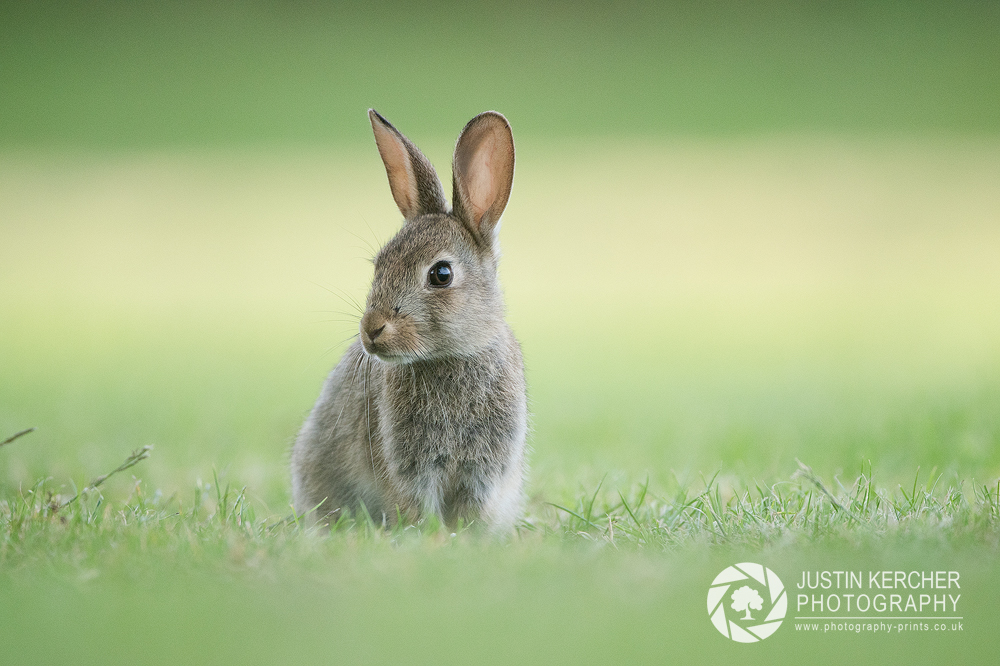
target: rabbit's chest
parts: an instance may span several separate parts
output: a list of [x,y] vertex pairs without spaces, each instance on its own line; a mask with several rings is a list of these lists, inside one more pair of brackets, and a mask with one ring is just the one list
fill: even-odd
[[[503,475],[507,462],[507,443],[518,426],[511,417],[513,410],[500,382],[486,373],[478,373],[473,379],[452,373],[442,377],[414,375],[388,387],[387,413],[383,423],[382,439],[389,468],[396,479],[416,495],[432,494],[440,498],[459,491],[474,494],[487,492],[491,481]],[[433,497],[428,497],[430,505],[436,503]]]
[[421,475],[442,475],[448,477],[481,473],[489,474],[497,454],[495,443],[502,435],[496,431],[495,421],[502,419],[484,404],[481,409],[456,409],[456,405],[442,396],[416,393],[390,406],[392,412],[385,421],[388,432],[384,432],[384,441],[391,446],[390,458],[397,463],[396,470],[403,478],[410,478]]

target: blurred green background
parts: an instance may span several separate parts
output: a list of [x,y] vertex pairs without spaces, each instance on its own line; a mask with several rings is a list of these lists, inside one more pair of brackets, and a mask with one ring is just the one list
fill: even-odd
[[769,2],[522,2],[502,3],[172,2],[4,3],[0,16],[0,143],[5,146],[148,147],[369,145],[358,112],[375,105],[417,137],[453,140],[457,129],[482,109],[498,108],[511,117],[521,141],[691,135],[730,137],[778,132],[869,133],[996,133],[1000,128],[1000,77],[996,42],[1000,9],[991,2]]
[[[287,449],[356,324],[335,290],[361,300],[371,274],[367,258],[400,225],[364,112],[373,105],[423,149],[446,180],[454,138],[469,117],[491,107],[508,115],[517,143],[517,172],[501,238],[509,318],[525,349],[534,425],[529,514],[544,521],[554,503],[597,487],[626,488],[649,477],[656,492],[694,486],[715,472],[731,487],[787,480],[799,457],[827,477],[851,482],[866,459],[887,488],[935,468],[951,483],[995,483],[1000,467],[1000,7],[990,2],[777,2],[428,4],[424,3],[38,3],[0,6],[0,437],[34,425],[39,431],[0,451],[0,489],[8,495],[42,477],[79,484],[112,468],[132,448],[153,443],[154,456],[134,471],[153,489],[184,495],[218,469],[272,516],[288,511]],[[57,609],[70,625],[76,652],[97,661],[110,641],[135,657],[152,644],[165,661],[192,650],[221,663],[225,647],[266,635],[273,651],[238,652],[267,663],[282,654],[325,655],[335,647],[307,637],[336,625],[353,636],[344,659],[404,655],[389,646],[370,654],[352,621],[386,621],[425,658],[435,655],[432,638],[463,642],[439,622],[401,629],[408,612],[453,620],[470,643],[443,652],[450,660],[483,653],[496,617],[512,618],[503,630],[524,639],[514,654],[553,662],[597,655],[654,661],[681,650],[693,662],[716,635],[700,615],[702,587],[726,564],[759,556],[810,567],[829,551],[603,554],[529,543],[509,551],[367,554],[346,548],[333,579],[292,556],[280,575],[217,576],[216,568],[136,548],[137,565],[110,558],[100,567],[48,562],[46,553],[0,577],[6,626],[18,626],[20,664],[64,659],[34,630]],[[843,558],[894,567],[924,559],[946,567],[965,562],[971,579],[997,585],[970,562],[996,562],[995,546],[926,548],[903,541],[884,554],[846,551]],[[747,662],[806,654],[818,664],[834,647],[859,656],[885,647],[876,640],[800,643],[786,636]],[[981,618],[977,640],[894,642],[906,655],[985,654],[988,632]],[[102,630],[138,608],[149,608],[153,637]],[[116,477],[106,492],[124,496],[133,484]],[[175,633],[191,636],[175,653],[163,647]],[[245,623],[220,612],[243,607]],[[100,599],[97,616],[79,610]]]

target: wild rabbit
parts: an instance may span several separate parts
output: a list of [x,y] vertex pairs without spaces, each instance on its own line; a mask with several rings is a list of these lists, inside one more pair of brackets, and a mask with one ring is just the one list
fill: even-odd
[[424,155],[383,117],[371,109],[369,116],[393,197],[405,220],[402,229],[378,252],[359,335],[330,374],[293,447],[291,462],[294,509],[322,520],[336,519],[342,511],[366,510],[375,521],[389,525],[436,513],[448,526],[479,521],[496,533],[510,530],[521,511],[527,423],[526,391],[521,350],[504,317],[505,308],[497,273],[499,223],[512,189],[515,149],[509,124],[502,114],[487,111],[468,121],[457,142],[453,159],[453,205],[449,207],[436,172]]

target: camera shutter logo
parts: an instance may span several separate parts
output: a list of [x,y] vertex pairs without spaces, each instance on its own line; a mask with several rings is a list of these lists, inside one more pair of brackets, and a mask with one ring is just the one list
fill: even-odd
[[772,570],[756,563],[741,563],[726,568],[714,580],[708,592],[707,605],[710,619],[721,634],[738,642],[751,643],[767,638],[777,630],[786,614],[787,608],[787,598],[782,582]]

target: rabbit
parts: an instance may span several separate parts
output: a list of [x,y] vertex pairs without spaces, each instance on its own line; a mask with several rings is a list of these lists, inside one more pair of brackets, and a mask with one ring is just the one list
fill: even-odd
[[522,510],[526,466],[527,400],[521,347],[505,320],[505,306],[498,278],[498,229],[513,186],[514,146],[510,125],[502,114],[490,110],[471,119],[459,135],[453,158],[453,205],[449,206],[434,168],[416,146],[372,108],[369,117],[395,202],[405,219],[402,228],[374,257],[374,275],[358,335],[327,379],[319,397],[296,438],[290,459],[294,511],[328,523],[346,512],[364,511],[386,527],[436,514],[448,527],[477,522],[493,533],[510,533]]

